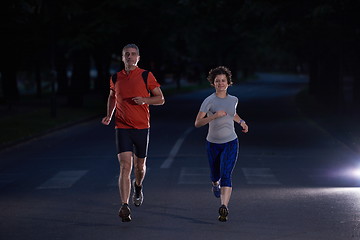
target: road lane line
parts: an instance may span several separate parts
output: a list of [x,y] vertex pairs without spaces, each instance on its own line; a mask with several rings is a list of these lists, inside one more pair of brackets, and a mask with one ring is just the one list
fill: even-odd
[[242,171],[246,179],[247,183],[247,184],[256,185],[280,185],[280,183],[272,172],[270,168],[242,168]]
[[69,188],[82,177],[89,171],[87,170],[75,170],[71,171],[61,171],[56,174],[51,178],[49,179],[37,188],[38,189],[64,189]]
[[193,127],[189,127],[176,142],[174,146],[172,148],[170,152],[168,157],[167,158],[162,164],[160,168],[166,168],[164,169],[170,168],[183,142],[187,136],[194,128]]

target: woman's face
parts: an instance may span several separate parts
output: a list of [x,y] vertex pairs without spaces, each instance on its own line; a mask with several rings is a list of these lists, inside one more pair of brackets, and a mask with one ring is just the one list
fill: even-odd
[[221,75],[216,75],[216,76],[214,80],[214,86],[217,92],[218,91],[226,91],[229,85],[228,82],[227,78],[225,74],[219,74]]

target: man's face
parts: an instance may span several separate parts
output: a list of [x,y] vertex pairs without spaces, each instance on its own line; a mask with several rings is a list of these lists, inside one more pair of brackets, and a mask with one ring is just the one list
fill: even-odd
[[140,56],[138,54],[137,50],[134,48],[126,48],[123,50],[122,61],[124,62],[125,66],[132,67],[137,66],[138,60],[139,62]]

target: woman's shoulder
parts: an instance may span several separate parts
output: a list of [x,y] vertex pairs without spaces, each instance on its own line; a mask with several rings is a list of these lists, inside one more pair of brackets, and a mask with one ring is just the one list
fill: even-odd
[[214,99],[214,94],[212,94],[210,95],[203,100],[202,104],[203,106],[207,105],[211,105]]
[[209,101],[215,98],[216,94],[215,96],[215,93],[210,94],[212,95],[207,96],[204,100],[205,101]]
[[228,98],[233,99],[238,101],[238,98],[236,96],[228,94]]

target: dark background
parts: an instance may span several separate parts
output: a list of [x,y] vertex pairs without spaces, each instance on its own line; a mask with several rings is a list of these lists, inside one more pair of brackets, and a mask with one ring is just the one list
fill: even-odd
[[[0,239],[165,239],[318,239],[360,239],[360,206],[359,175],[353,175],[359,167],[360,137],[359,1],[314,0],[304,1],[273,1],[209,0],[203,1],[175,0],[102,1],[82,0],[44,1],[2,0],[0,7]],[[113,126],[102,126],[100,118],[106,114],[106,98],[109,92],[109,75],[122,68],[121,50],[128,42],[140,46],[140,67],[151,70],[162,85],[166,102],[163,106],[151,106],[151,135],[147,175],[144,188],[145,202],[141,208],[132,207],[133,221],[129,224],[122,224],[118,217],[119,201],[117,182],[119,165],[116,157]],[[234,190],[231,201],[229,220],[225,225],[217,221],[219,200],[213,197],[208,178],[208,166],[205,148],[206,127],[195,129],[193,124],[201,102],[215,90],[210,88],[179,94],[169,94],[170,89],[181,93],[188,87],[208,86],[206,76],[209,69],[219,65],[226,65],[233,71],[235,84],[228,92],[239,98],[238,113],[248,123],[250,131],[244,135],[238,125],[236,130],[241,143],[239,159],[234,174]],[[169,159],[173,162],[166,168],[162,167]],[[16,142],[29,136],[30,141]]]
[[360,100],[360,53],[359,1],[343,0],[282,1],[220,0],[160,0],[118,1],[70,0],[56,1],[34,0],[5,0],[0,2],[0,30],[1,34],[0,57],[0,103],[10,106],[22,97],[19,82],[33,90],[33,94],[40,98],[49,93],[66,96],[68,106],[81,107],[84,103],[84,95],[89,92],[97,92],[106,96],[108,92],[108,81],[110,74],[121,69],[121,51],[123,46],[132,42],[139,46],[141,58],[140,67],[153,71],[159,82],[166,85],[165,79],[169,79],[181,88],[180,78],[192,82],[203,82],[210,68],[219,65],[227,65],[233,72],[235,81],[250,78],[254,72],[295,72],[309,75],[308,92],[313,96],[328,103],[339,111],[358,111]]

